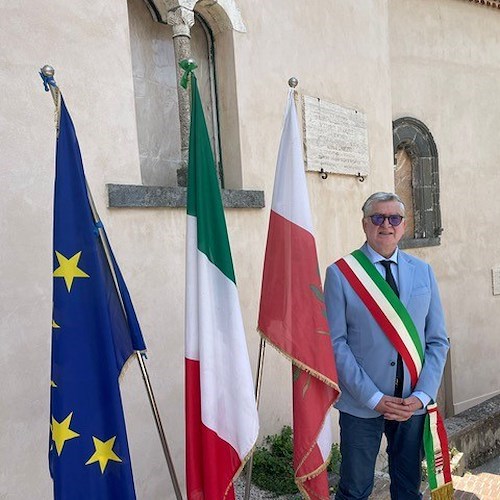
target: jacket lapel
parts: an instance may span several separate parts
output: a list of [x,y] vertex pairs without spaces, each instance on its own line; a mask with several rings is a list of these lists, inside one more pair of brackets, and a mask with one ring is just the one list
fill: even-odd
[[[406,308],[410,299],[413,286],[415,267],[406,254],[399,250],[398,265],[398,287],[401,301]],[[367,242],[359,249],[369,257],[367,249]]]

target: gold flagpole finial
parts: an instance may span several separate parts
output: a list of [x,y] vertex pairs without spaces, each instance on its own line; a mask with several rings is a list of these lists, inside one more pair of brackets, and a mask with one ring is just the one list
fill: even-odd
[[54,79],[55,70],[52,66],[48,65],[44,65],[39,72],[40,76],[43,80],[45,91],[50,91],[54,102],[55,108],[55,120],[57,136],[59,132],[60,106],[60,91]]
[[51,78],[53,78],[55,71],[53,67],[49,65],[44,65],[40,70],[44,76]]

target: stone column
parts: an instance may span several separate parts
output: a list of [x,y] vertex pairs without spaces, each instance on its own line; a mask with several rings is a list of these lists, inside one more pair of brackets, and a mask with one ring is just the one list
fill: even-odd
[[168,12],[167,17],[167,23],[173,27],[173,39],[175,55],[177,63],[177,83],[180,125],[181,149],[181,166],[177,172],[177,180],[179,186],[187,186],[187,169],[189,149],[190,109],[190,96],[189,91],[180,86],[180,81],[183,71],[178,65],[180,60],[191,58],[190,28],[194,25],[194,11],[180,6]]

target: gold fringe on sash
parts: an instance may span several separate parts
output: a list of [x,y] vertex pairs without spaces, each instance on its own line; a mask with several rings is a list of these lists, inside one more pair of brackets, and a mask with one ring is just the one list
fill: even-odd
[[436,489],[431,491],[431,499],[434,500],[452,500],[453,498],[454,490],[453,485],[451,482],[443,485]]

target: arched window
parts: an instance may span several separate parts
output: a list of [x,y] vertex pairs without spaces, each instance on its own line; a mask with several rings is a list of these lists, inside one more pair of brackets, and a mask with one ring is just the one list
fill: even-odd
[[438,158],[437,148],[429,129],[417,119],[409,117],[405,117],[393,121],[393,139],[395,162],[395,191],[402,199],[406,207],[407,228],[401,243],[402,248],[418,247],[439,245],[442,231],[441,222]]
[[[189,113],[179,105],[177,82],[177,64],[174,46],[172,25],[154,20],[154,5],[141,0],[128,0],[129,25],[139,149],[141,176],[143,185],[164,186],[185,185],[186,158],[182,155],[182,145],[187,143],[187,138],[182,136],[189,133],[189,127],[181,127],[182,113]],[[213,38],[211,31],[200,15],[194,14],[194,23],[190,28],[190,51],[198,66],[196,72],[207,124],[216,163],[222,173],[218,120]],[[184,122],[189,123],[188,115]]]
[[[177,62],[192,57],[199,64],[196,73],[223,194],[224,206],[238,208],[262,208],[264,204],[264,191],[243,189],[239,120],[238,116],[234,32],[245,33],[246,29],[236,0],[127,0],[128,7],[131,55],[142,184],[107,184],[109,207],[185,207],[189,145],[190,113],[190,92],[179,85],[182,74]],[[217,71],[218,77],[217,86],[215,75]]]

